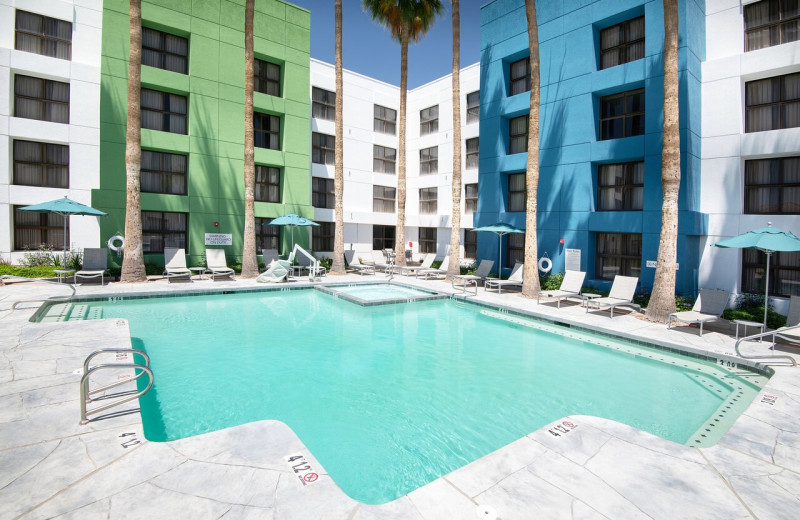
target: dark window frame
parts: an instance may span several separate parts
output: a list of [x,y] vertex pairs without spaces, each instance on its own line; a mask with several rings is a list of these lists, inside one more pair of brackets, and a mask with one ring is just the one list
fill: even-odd
[[[71,87],[70,83],[41,78],[20,74],[15,74],[14,79],[14,117],[59,123],[62,124],[69,124],[70,112]],[[39,97],[18,93],[17,82],[19,78],[24,78],[27,80],[35,80],[43,83],[41,89],[45,94],[45,97]],[[20,114],[19,101],[31,101],[36,102],[40,105],[38,117],[27,117]],[[67,101],[47,98],[48,86],[52,84],[67,85]],[[65,121],[50,119],[47,116],[49,105],[63,106],[66,105],[67,109],[67,117]]]
[[378,225],[372,224],[373,250],[393,249],[395,248],[396,234],[396,226]]
[[438,229],[434,227],[418,227],[419,235],[419,254],[425,254],[436,253],[437,239],[437,233]]
[[[798,27],[800,23],[800,8],[795,15],[784,14],[784,7],[787,3],[783,0],[761,0],[744,6],[743,12],[744,26],[744,51],[748,52],[792,42],[800,39],[800,31]],[[766,4],[769,15],[767,21],[756,25],[748,25],[748,15]],[[768,45],[758,46],[758,40],[749,37],[765,30],[769,32]],[[772,17],[777,15],[777,19]]]
[[[800,126],[800,117],[794,116],[796,124],[791,125],[787,120],[787,113],[792,107],[796,113],[800,104],[800,94],[795,98],[786,98],[787,94],[786,82],[790,79],[800,83],[800,72],[788,74],[751,81],[745,83],[745,133],[753,133],[765,131],[793,128]],[[773,95],[777,94],[778,99],[760,103],[751,103],[753,89],[755,89],[757,84],[769,82],[769,89]],[[769,109],[771,126],[767,128],[762,128],[751,114],[764,109]]]
[[330,178],[316,177],[312,176],[312,206],[316,208],[327,209],[335,209],[335,180]]
[[439,104],[420,110],[420,135],[426,135],[438,132],[439,124]]
[[464,229],[464,240],[463,244],[464,248],[464,258],[475,259],[477,258],[477,237],[478,233],[473,232],[471,229]]
[[[188,255],[189,251],[188,231],[189,229],[189,213],[179,212],[153,211],[148,211],[142,210],[142,230],[143,254],[163,254],[165,247],[174,247],[184,249]],[[167,229],[165,215],[183,215],[183,230],[173,230]],[[148,217],[150,214],[154,215],[160,215],[159,221],[161,225],[158,229],[149,227]],[[161,248],[151,249],[150,237],[160,237]],[[171,241],[168,243],[169,236],[183,236],[177,242]]]
[[438,146],[435,146],[427,148],[421,149],[419,153],[420,157],[420,162],[419,171],[420,175],[433,175],[438,173]]
[[[518,153],[527,153],[528,149],[528,139],[529,115],[525,115],[516,117],[509,119],[509,156]],[[524,133],[513,133],[514,121],[524,120],[525,124],[523,125],[524,129]],[[522,149],[518,148],[522,145]]]
[[420,215],[435,215],[438,211],[438,187],[419,188],[419,211]]
[[[180,36],[149,27],[142,27],[142,65],[187,75],[188,73],[188,64],[189,42],[188,38]],[[186,52],[183,54],[168,50],[167,40],[172,39],[185,44]],[[155,33],[159,37],[160,43],[160,47],[153,47],[148,45],[147,32]],[[183,65],[177,69],[173,68],[169,68],[171,61],[167,59],[170,58]],[[158,58],[158,63],[147,63],[150,55]],[[147,51],[153,54],[146,54]]]
[[467,94],[466,99],[467,114],[466,115],[466,123],[468,124],[480,121],[480,90],[478,90]]
[[[14,139],[12,145],[12,185],[47,187],[65,189],[69,189],[69,145]],[[38,154],[41,160],[35,161],[18,158],[18,145],[38,145]],[[18,173],[18,167],[23,168],[35,168],[40,171],[32,176],[39,176],[39,182],[25,182]],[[64,170],[58,173],[58,182],[52,183],[47,182],[53,169]],[[66,162],[50,162],[50,159],[62,154],[66,151]]]
[[[531,76],[530,61],[529,57],[525,57],[525,58],[509,63],[509,96],[514,96],[531,90]],[[521,68],[520,64],[525,61],[525,72],[521,74]]]
[[[602,164],[598,165],[597,211],[640,211],[643,209],[644,187],[644,161],[633,161],[624,163]],[[603,184],[603,169],[622,166],[622,178],[620,183],[615,183]],[[604,201],[603,192],[611,190],[621,192],[621,207],[605,207]],[[637,167],[641,168],[639,172],[640,176],[641,182],[636,182],[637,171]],[[640,197],[635,196],[638,192]],[[638,205],[634,203],[638,201]]]
[[[630,276],[639,278],[641,276],[642,262],[642,235],[635,233],[610,233],[596,232],[595,257],[595,278],[602,280],[614,280],[615,275]],[[601,252],[601,248],[604,239],[610,239],[613,237],[619,237],[621,250],[619,253]],[[614,270],[614,274],[604,275],[604,268],[607,262],[611,261],[619,259],[619,266],[610,266],[609,269]],[[638,241],[638,253],[631,253],[631,249],[635,249]]]
[[[793,295],[800,295],[800,252],[775,252],[771,254],[769,269],[769,295],[776,297],[789,297]],[[763,295],[765,291],[763,282],[766,265],[766,254],[758,249],[742,249],[742,292]]]
[[477,212],[478,206],[478,183],[469,183],[464,185],[465,214],[469,214]]
[[335,165],[335,135],[331,135],[318,132],[312,132],[312,163],[316,164],[331,165]]
[[[254,58],[254,91],[263,94],[277,97],[281,97],[281,77],[282,71],[280,65],[264,60],[258,58]],[[277,70],[277,79],[270,77],[270,70]]]
[[378,213],[396,213],[396,187],[387,186],[373,185],[373,212]]
[[[646,109],[645,88],[641,88],[602,97],[600,98],[599,133],[600,140],[609,140],[644,135],[645,131],[645,115]],[[618,99],[622,99],[623,107],[623,113],[604,116],[605,108]],[[629,105],[629,98],[633,98],[640,95],[641,93],[641,110],[637,111],[628,111]],[[622,120],[622,135],[616,135],[612,130],[616,128],[611,124],[618,120]],[[637,118],[641,118],[640,124],[636,125]]]
[[272,226],[267,224],[273,220],[274,220],[274,217],[265,218],[259,217],[255,218],[256,251],[261,251],[265,249],[274,249],[280,252],[282,226]]
[[[396,172],[396,168],[397,150],[393,148],[377,145],[373,145],[373,172],[389,174],[394,175]],[[391,155],[387,155],[387,151],[392,151]]]
[[506,249],[504,257],[504,267],[512,268],[517,263],[524,263],[525,233],[512,233],[506,235]]
[[[71,61],[71,49],[72,23],[68,21],[19,9],[15,9],[15,49],[40,55]],[[35,17],[41,19],[42,32],[36,32],[20,27],[20,13],[30,17]],[[52,29],[61,24],[68,24],[70,37],[69,39],[59,37],[53,34],[48,34],[48,29]],[[20,35],[22,39],[31,38],[38,42],[40,48],[37,52],[19,48],[24,45],[20,42]],[[60,43],[67,47],[67,58],[62,58],[57,56]],[[49,47],[49,43],[54,44],[55,52],[51,53],[47,52],[41,52]]]
[[[70,244],[70,218],[66,217],[66,237],[64,237],[64,221],[62,216],[54,213],[40,213],[20,210],[26,206],[13,205],[14,215],[13,227],[14,239],[14,251],[36,250],[43,245],[56,250],[64,250],[64,244]],[[25,243],[21,236],[26,231],[38,230],[39,238],[33,243]],[[28,217],[32,221],[38,218],[38,224],[19,224],[18,222]]]
[[[479,166],[479,137],[473,137],[475,138],[465,139],[465,168],[469,170],[470,169],[477,169]],[[471,144],[475,144],[472,150],[471,148]]]
[[[282,177],[280,168],[272,166],[255,164],[255,201],[271,203],[282,203]],[[270,194],[274,195],[272,198]]]
[[319,87],[312,87],[312,118],[314,118],[331,121],[335,121],[335,117],[336,109],[335,105],[336,93]]
[[375,104],[374,107],[374,116],[373,131],[389,135],[396,135],[397,114],[397,110]]
[[[147,107],[140,100],[141,129],[146,129],[182,135],[188,135],[188,97],[178,94],[153,89],[141,88],[141,94],[148,92],[156,93],[160,95],[162,100],[161,103],[163,108]],[[161,121],[160,127],[146,126],[146,122],[145,113],[160,114]],[[172,102],[173,97],[182,99],[185,108],[185,112],[173,112]],[[173,120],[182,121],[183,131],[171,131]]]
[[[526,173],[513,173],[508,175],[508,185],[507,212],[526,212],[526,207],[527,191],[525,179]],[[522,177],[521,189],[513,189],[515,183],[511,180]],[[518,197],[521,193],[522,197]],[[516,201],[521,200],[521,203]]]
[[[176,195],[187,195],[187,172],[189,159],[187,155],[164,152],[152,150],[142,149],[141,170],[141,174],[142,178],[140,184],[142,193],[156,193]],[[165,169],[166,159],[172,156],[184,158],[183,167],[183,171]],[[160,169],[151,169],[145,166],[150,163],[145,158],[146,153],[148,155],[152,154],[159,157]],[[148,184],[144,177],[147,175],[152,175],[158,178],[158,183],[161,189],[148,189]],[[175,191],[166,188],[167,185],[174,186],[173,181],[173,177],[178,177],[182,178],[179,191]]]
[[321,252],[332,252],[334,248],[335,228],[335,222],[318,222],[319,226],[312,226],[312,251]]
[[[254,112],[253,116],[254,132],[254,146],[260,148],[275,150],[281,150],[281,131],[280,127],[281,123],[280,117],[276,115],[258,112]],[[272,136],[276,136],[276,146],[271,148]]]
[[[785,180],[789,175],[786,171],[785,165],[788,161],[800,162],[800,156],[793,156],[745,161],[744,174],[744,214],[791,215],[800,214],[800,177],[796,173],[792,181]],[[754,167],[768,162],[769,182],[753,182],[758,172]],[[757,209],[756,197],[758,192],[769,189],[769,205],[762,210]]]
[[[645,34],[645,28],[644,15],[643,15],[601,30],[599,35],[600,43],[600,69],[602,70],[641,59],[644,57]],[[603,35],[615,30],[619,32],[619,40],[616,45],[603,48]],[[633,30],[632,25],[639,22],[641,20],[642,28],[642,36],[639,38],[632,36]],[[617,58],[615,62],[606,64],[604,57],[613,55],[615,53]]]

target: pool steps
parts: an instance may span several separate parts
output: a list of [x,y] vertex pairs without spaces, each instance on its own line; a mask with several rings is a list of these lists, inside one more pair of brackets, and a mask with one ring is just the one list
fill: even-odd
[[102,319],[102,308],[94,307],[84,304],[77,304],[63,303],[53,305],[49,307],[45,315],[40,321],[43,322],[54,322],[77,321],[92,319]]

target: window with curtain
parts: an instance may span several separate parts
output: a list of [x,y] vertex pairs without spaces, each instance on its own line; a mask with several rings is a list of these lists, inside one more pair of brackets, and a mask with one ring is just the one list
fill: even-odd
[[744,204],[744,213],[749,214],[800,214],[800,157],[791,157],[755,160],[745,161]]
[[436,132],[438,132],[439,112],[438,104],[420,111],[420,135],[424,135]]
[[183,155],[146,150],[141,150],[141,192],[187,195],[187,156]]
[[465,184],[465,213],[469,214],[473,213],[477,211],[478,191],[478,183],[473,183],[469,184]]
[[373,243],[373,250],[394,249],[395,245],[395,226],[373,225],[372,227]]
[[315,87],[312,87],[312,117],[331,121],[335,121],[335,92],[330,91]]
[[614,164],[603,164],[598,166],[598,202],[597,207],[599,211],[637,211],[643,209],[643,203],[644,161]]
[[531,77],[530,62],[528,56],[522,59],[511,63],[509,67],[510,75],[510,90],[509,95],[513,96],[521,93],[530,91],[531,87]]
[[377,145],[373,145],[373,171],[379,173],[395,174],[396,159],[397,153],[395,149]]
[[312,177],[312,205],[317,208],[330,209],[335,209],[335,180],[326,178]]
[[188,74],[188,39],[164,32],[146,27],[142,27],[142,65],[149,66],[183,74]]
[[396,130],[397,112],[396,110],[378,105],[374,105],[374,131],[386,134],[396,135]]
[[512,267],[517,263],[524,263],[524,257],[525,237],[524,233],[513,233],[505,235],[506,243],[506,253],[503,258],[506,267]]
[[281,203],[281,177],[279,168],[262,165],[255,165],[255,201],[264,202]]
[[65,60],[71,60],[72,23],[70,22],[20,10],[16,10],[15,49]]
[[764,0],[744,5],[745,51],[750,51],[791,42],[799,39],[800,3],[796,0]]
[[312,133],[312,163],[320,164],[335,165],[335,136],[313,132]]
[[256,250],[260,252],[264,249],[274,249],[280,252],[281,236],[281,226],[268,225],[275,217],[265,218],[261,218],[255,217]]
[[641,59],[644,57],[645,22],[644,15],[604,29],[600,31],[600,68],[604,69]]
[[641,234],[609,233],[596,233],[596,256],[595,260],[596,270],[595,274],[596,278],[606,280],[613,280],[616,275],[639,277],[641,273],[641,254],[642,238]]
[[423,254],[436,253],[437,237],[437,228],[419,227],[419,253]]
[[528,115],[525,115],[509,119],[509,154],[523,153],[527,152],[528,140],[528,127],[529,123],[528,119]]
[[522,212],[526,211],[526,186],[525,173],[521,173],[517,174],[512,174],[508,175],[508,197],[507,212]]
[[187,226],[188,215],[184,213],[149,211],[141,211],[143,250],[144,254],[163,253],[165,247],[186,249],[188,254]]
[[438,147],[432,147],[420,150],[420,175],[434,174],[438,172]]
[[254,147],[276,150],[280,150],[280,118],[277,116],[254,112]]
[[645,109],[645,92],[643,88],[614,95],[602,97],[600,101],[600,140],[614,139],[640,135],[644,135]]
[[141,88],[141,128],[180,134],[187,134],[187,97],[156,90]]
[[474,169],[478,168],[479,162],[479,138],[477,137],[475,138],[467,139],[465,143],[466,153],[466,169]]
[[[769,286],[769,296],[783,297],[800,296],[800,252],[775,252],[770,257]],[[742,249],[742,292],[763,295],[765,291],[766,254],[756,249]]]
[[319,226],[312,226],[312,250],[319,252],[332,252],[334,248],[335,224],[334,222],[319,222]]
[[745,132],[755,132],[800,127],[800,72],[781,76],[748,82],[745,85],[746,123],[745,121]]
[[373,211],[377,213],[395,213],[396,188],[392,187],[373,185]]
[[419,191],[419,210],[420,214],[437,214],[438,196],[438,187],[431,187],[429,188],[421,188]]
[[477,234],[470,229],[465,229],[464,232],[464,242],[463,242],[465,258],[470,259],[477,259]]
[[20,140],[13,140],[13,184],[18,185],[36,186],[58,188],[69,188],[69,146]]
[[263,60],[254,58],[254,91],[273,96],[280,97],[281,67],[273,63]]
[[476,91],[471,93],[467,94],[466,99],[467,110],[466,121],[467,124],[480,121],[480,91]]
[[14,78],[14,117],[69,124],[70,99],[70,83],[61,82],[17,74]]
[[[44,245],[54,250],[63,250],[65,242],[64,231],[64,220],[62,216],[54,213],[39,213],[21,210],[21,206],[14,206],[14,247],[15,251],[35,250]],[[66,238],[66,243],[69,244],[69,236],[70,232],[69,219],[67,217]]]

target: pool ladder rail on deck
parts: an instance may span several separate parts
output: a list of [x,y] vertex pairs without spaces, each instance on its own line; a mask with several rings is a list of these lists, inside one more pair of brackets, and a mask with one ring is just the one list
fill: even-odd
[[796,330],[800,329],[800,325],[793,326],[760,333],[738,339],[735,344],[735,351],[738,356],[744,359],[759,359],[763,360],[778,359],[782,359],[789,360],[792,366],[797,367],[797,361],[792,356],[786,355],[747,356],[741,353],[739,349],[741,343],[747,341],[764,338],[765,337],[772,336],[772,348],[774,349],[776,336],[778,337],[782,337],[781,333],[790,330]]
[[0,285],[5,285],[5,281],[24,282],[43,282],[52,284],[71,289],[71,295],[67,296],[55,296],[47,298],[32,299],[26,300],[19,300],[13,303],[10,310],[16,310],[18,305],[25,303],[31,303],[43,301],[62,302],[67,302],[72,300],[76,294],[76,290],[73,284],[64,284],[52,280],[37,278],[28,278],[11,275],[2,275],[0,278]]
[[[88,416],[110,409],[139,398],[148,392],[153,387],[154,376],[150,366],[149,356],[143,351],[137,349],[123,348],[107,348],[98,350],[89,355],[84,362],[83,373],[80,383],[80,399],[81,417],[80,424],[86,424],[90,421]],[[91,375],[101,370],[131,368],[138,372],[131,378],[126,378],[102,387],[90,390],[89,380]],[[90,360],[103,353],[132,354],[140,354],[144,359],[146,364],[134,363],[104,363],[89,367]],[[128,391],[105,395],[95,398],[91,396],[118,386],[135,381],[146,373],[149,377],[149,382],[145,389],[140,391]],[[93,401],[116,399],[112,402],[87,411],[87,405]]]

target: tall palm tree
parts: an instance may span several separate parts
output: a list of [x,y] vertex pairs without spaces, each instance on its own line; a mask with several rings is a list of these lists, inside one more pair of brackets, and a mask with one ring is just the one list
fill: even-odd
[[460,21],[459,0],[452,0],[452,95],[453,117],[453,162],[452,185],[452,206],[450,252],[451,260],[458,260],[449,262],[446,279],[450,279],[454,276],[460,274],[460,238],[461,216],[461,191],[462,187],[461,170],[461,124],[460,101]]
[[526,222],[522,295],[531,298],[536,297],[540,291],[540,285],[538,273],[537,220],[537,206],[539,171],[539,124],[540,78],[538,28],[536,14],[536,0],[525,0],[529,42],[530,82],[530,108],[528,130],[526,179]]
[[342,61],[342,0],[335,0],[335,81],[336,85],[335,114],[335,176],[334,180],[335,210],[335,226],[333,259],[331,269],[331,274],[345,274],[343,230],[343,190],[344,186],[343,177],[343,84]]
[[405,265],[405,214],[406,192],[406,138],[405,133],[406,123],[407,74],[408,46],[411,41],[416,42],[420,41],[434,23],[435,19],[442,11],[442,3],[438,0],[362,0],[362,4],[375,21],[385,26],[401,45],[401,69],[398,166],[398,181],[397,195],[398,199],[396,239],[395,244],[397,265]]
[[678,15],[677,0],[664,0],[664,95],[662,153],[662,187],[663,195],[661,232],[653,290],[646,312],[646,319],[660,323],[667,323],[670,315],[676,308],[675,294],[678,226],[678,196],[681,176],[680,165],[679,94],[678,59]]
[[253,34],[254,0],[246,0],[245,7],[245,103],[244,110],[245,114],[244,129],[245,138],[244,155],[244,202],[245,206],[242,263],[242,277],[250,278],[258,276],[258,268],[255,233],[255,214],[254,210],[255,192],[254,134],[253,117],[254,67],[254,43]]
[[140,110],[141,96],[141,44],[142,40],[141,19],[141,0],[130,0],[129,14],[130,20],[130,36],[127,109],[126,144],[125,160],[126,164],[126,212],[124,236],[126,241],[121,271],[121,282],[138,282],[147,280],[143,257],[141,207],[140,185],[141,169],[141,114]]

